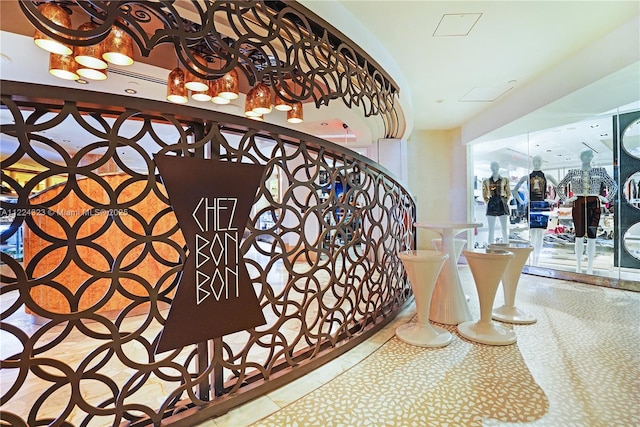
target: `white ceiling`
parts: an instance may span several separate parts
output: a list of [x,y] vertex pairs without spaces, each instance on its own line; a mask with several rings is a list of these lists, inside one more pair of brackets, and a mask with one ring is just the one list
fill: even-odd
[[[612,137],[591,131],[594,118],[602,129],[611,127],[611,110],[620,106],[640,109],[640,1],[470,1],[302,0],[302,4],[329,22],[354,41],[387,70],[400,86],[400,102],[407,120],[407,132],[402,138],[409,138],[412,131],[461,128],[463,142],[501,140],[491,145],[496,149],[504,145],[527,156],[534,155],[530,144],[515,145],[534,137],[526,132],[541,134],[555,131],[553,139],[543,138],[572,155],[582,149],[583,142],[606,149]],[[380,119],[362,119],[360,111],[347,109],[340,101],[333,101],[329,107],[318,110],[309,104],[305,105],[305,122],[295,128],[353,148],[366,147],[382,136]],[[60,84],[66,83],[49,76],[46,70],[47,55],[34,46],[30,37],[2,32],[0,38],[1,78]],[[111,73],[107,82],[90,83],[84,89],[121,94],[126,87],[134,87],[142,97],[164,100],[164,86]],[[26,22],[12,0],[2,0],[2,30],[6,29],[8,22]],[[137,62],[133,71],[163,80],[168,71]],[[207,102],[206,108],[242,115],[243,97],[230,106],[219,107]],[[281,112],[266,116],[271,123],[287,125]],[[29,35],[32,31],[26,23],[23,31],[11,30]],[[464,35],[441,35],[447,31],[461,31]],[[194,100],[188,105],[203,106]],[[553,153],[556,162],[563,159]]]
[[[461,126],[505,97],[510,97],[573,55],[589,46],[640,14],[640,1],[365,1],[343,0],[338,3],[360,21],[397,64],[407,84],[400,95],[411,99],[415,129],[449,129]],[[462,20],[468,15],[477,20],[468,31],[460,30],[463,35],[441,36],[435,35],[440,23]],[[317,7],[325,2],[309,1],[309,7]],[[637,41],[628,43],[630,48],[639,46]]]
[[594,148],[594,164],[611,165],[613,140],[612,115],[624,111],[640,109],[640,1],[393,1],[377,0],[301,1],[304,5],[336,26],[390,71],[401,87],[400,99],[414,130],[442,130],[461,128],[462,142],[474,144],[474,161],[482,164],[497,160],[508,170],[517,167],[528,168],[531,156],[543,155],[545,169],[579,166],[578,153],[588,147]]

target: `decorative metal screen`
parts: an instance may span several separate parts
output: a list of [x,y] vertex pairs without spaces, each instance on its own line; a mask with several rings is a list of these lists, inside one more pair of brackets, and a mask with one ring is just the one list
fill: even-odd
[[[318,108],[340,98],[348,107],[361,109],[366,117],[377,116],[382,120],[386,137],[392,138],[402,134],[405,120],[395,101],[399,88],[391,77],[367,53],[329,24],[295,1],[234,1],[166,0],[154,1],[132,0],[119,2],[96,0],[90,2],[74,0],[53,0],[77,19],[90,21],[98,26],[89,31],[62,28],[41,14],[37,8],[41,1],[20,0],[20,6],[26,17],[34,26],[52,38],[73,46],[88,46],[103,41],[114,24],[130,35],[144,57],[161,45],[172,44],[181,63],[190,73],[208,79],[215,79],[236,68],[245,75],[250,85],[260,82],[283,89],[276,92],[288,102],[312,100]],[[197,52],[209,61],[206,66],[197,62],[193,56]]]
[[[221,400],[227,408],[262,393],[320,359],[371,334],[401,309],[412,293],[397,253],[414,247],[414,202],[405,189],[379,165],[345,148],[291,130],[220,113],[102,94],[98,100],[82,91],[2,81],[2,263],[0,352],[1,416],[3,425],[158,425],[185,416],[203,417],[219,414]],[[265,181],[261,185],[240,247],[266,319],[267,325],[155,356],[154,351],[187,250],[153,161],[153,154],[191,156],[266,165]]]

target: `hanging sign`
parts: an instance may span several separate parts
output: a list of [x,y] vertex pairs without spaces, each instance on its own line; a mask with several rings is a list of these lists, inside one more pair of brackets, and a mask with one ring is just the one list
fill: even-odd
[[179,225],[186,241],[188,252],[175,294],[156,349],[157,353],[204,341],[267,323],[266,322],[248,274],[240,248],[241,241],[258,186],[263,178],[265,167],[260,165],[226,162],[206,159],[161,155],[154,158],[157,167]]

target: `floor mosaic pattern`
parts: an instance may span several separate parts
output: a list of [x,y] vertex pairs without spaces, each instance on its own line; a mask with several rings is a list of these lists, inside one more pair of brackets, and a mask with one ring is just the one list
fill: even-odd
[[[640,426],[640,297],[639,293],[523,275],[516,295],[516,306],[537,318],[537,323],[530,325],[508,325],[517,333],[518,343],[508,346],[488,346],[467,341],[457,334],[455,326],[445,326],[456,337],[448,347],[433,349],[416,347],[403,343],[394,337],[395,326],[414,320],[415,308],[410,307],[388,327],[360,346],[338,359],[297,381],[219,417],[199,425],[204,427],[239,426],[274,427],[295,426]],[[472,278],[467,266],[460,266],[461,277],[473,315],[479,317],[478,303]],[[502,290],[500,286],[494,306],[503,305]]]

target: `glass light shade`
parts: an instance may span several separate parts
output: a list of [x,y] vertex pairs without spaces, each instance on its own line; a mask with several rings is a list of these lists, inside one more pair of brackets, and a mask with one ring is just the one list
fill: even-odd
[[249,92],[247,95],[248,101],[252,111],[258,115],[267,114],[271,112],[271,92],[270,88],[266,85],[262,83],[257,83]]
[[103,55],[103,59],[110,63],[123,66],[128,66],[134,64],[133,55],[133,40],[124,30],[114,25],[109,34],[103,42],[103,47],[104,51]]
[[220,79],[220,90],[219,95],[230,100],[239,98],[239,81],[238,74],[236,70],[232,70],[226,74]]
[[245,102],[244,115],[248,117],[254,117],[261,116],[261,114],[257,113],[252,110],[253,107],[251,102],[251,98],[249,97],[250,91],[245,100]]
[[[103,44],[101,43],[89,46],[74,46],[74,53],[75,59],[78,63],[86,68],[90,68],[98,70],[106,69],[108,65],[102,58],[103,52]],[[97,25],[91,22],[87,22],[78,27],[78,31],[90,31],[96,29]]]
[[275,104],[274,108],[279,111],[289,111],[293,108],[292,105],[283,100],[277,96],[275,98]]
[[[71,19],[69,14],[61,7],[53,3],[42,3],[37,8],[40,13],[47,19],[58,25],[68,29],[71,29]],[[74,52],[70,47],[60,42],[54,40],[37,29],[36,28],[34,35],[34,41],[37,46],[52,53],[64,55],[70,55]]]
[[288,111],[292,109],[292,106],[281,97],[285,95],[285,93],[281,86],[277,86],[275,91],[274,108],[279,111]]
[[168,77],[167,88],[167,98],[170,102],[177,103],[184,103],[188,102],[188,92],[185,86],[185,74],[183,70],[178,67],[171,71]]
[[77,72],[77,67],[78,65],[72,55],[62,55],[54,53],[50,53],[49,64],[49,72],[56,77],[67,80],[78,80],[79,76]]
[[203,91],[192,92],[191,96],[193,100],[200,101],[211,101],[213,95],[213,91],[211,87],[211,82],[207,82],[207,90]]
[[292,104],[292,109],[287,112],[287,121],[294,124],[303,122],[303,106],[301,102],[296,102]]
[[224,105],[230,103],[230,99],[224,98],[219,95],[220,87],[220,79],[214,81],[210,82],[210,87],[211,101],[216,104]]
[[[190,72],[187,72],[187,75],[185,85],[189,90],[197,92],[204,92],[208,90],[209,86],[208,82],[204,79],[197,76]],[[194,54],[194,57],[198,63],[202,65],[207,66],[207,62],[202,56],[198,54]],[[194,64],[199,71],[204,73],[204,70],[196,66],[199,64]]]
[[77,73],[82,77],[87,79],[96,80],[107,80],[107,69],[97,69],[85,67],[78,67]]

